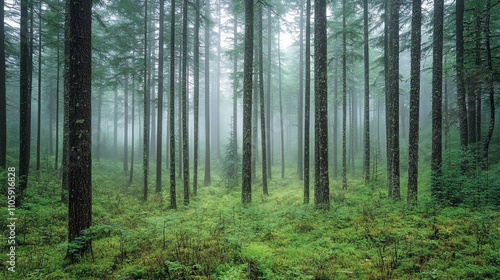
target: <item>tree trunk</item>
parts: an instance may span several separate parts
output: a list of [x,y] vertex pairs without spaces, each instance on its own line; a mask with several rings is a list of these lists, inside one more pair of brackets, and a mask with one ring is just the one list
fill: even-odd
[[263,63],[263,11],[262,5],[263,4],[259,3],[258,12],[259,23],[258,28],[258,56],[259,78],[259,89],[261,124],[261,136],[262,158],[262,177],[263,191],[264,195],[268,195],[267,178],[267,168],[268,160],[267,162],[266,127],[265,102],[264,96]]
[[[283,120],[282,87],[282,82],[281,63],[281,59],[280,38],[280,31],[278,31],[278,67],[279,71],[278,75],[279,87],[279,100],[280,122],[280,138],[281,144],[280,142],[281,150],[281,178],[283,179],[285,175],[284,153],[284,137]],[[279,21],[279,17],[278,20],[278,26],[280,25]]]
[[169,93],[169,140],[170,158],[169,162],[170,188],[170,209],[176,209],[176,194],[175,159],[175,118],[174,114],[175,108],[175,19],[176,21],[175,12],[175,0],[171,0],[170,29],[170,50]]
[[[304,98],[303,93],[304,86],[303,82],[304,78],[304,31],[304,11],[303,9],[304,3],[305,2],[301,1],[300,22],[300,29],[299,42],[300,46],[299,55],[299,83],[298,106],[298,160],[297,158],[299,180],[304,180],[303,173],[303,156],[304,146],[303,142],[304,138]],[[306,42],[310,43],[309,41]]]
[[210,90],[210,5],[210,1],[206,1],[205,4],[205,43],[205,101],[205,162],[204,185],[206,186],[210,185],[211,181],[210,154]]
[[244,64],[243,114],[243,142],[242,146],[243,150],[242,165],[242,203],[247,204],[251,202],[251,170],[252,148],[252,92],[253,48],[254,33],[253,22],[253,10],[254,0],[245,0],[245,41]]
[[42,12],[42,3],[40,0],[39,4],[38,21],[38,29],[39,27],[38,34],[38,74],[37,87],[38,85],[37,94],[38,92],[37,101],[37,139],[36,144],[37,148],[36,153],[36,166],[37,180],[39,179],[40,163],[41,141],[41,83],[42,71],[41,73],[42,62],[41,64],[42,56],[41,52],[42,50],[42,26],[41,28],[42,18],[41,16]]
[[182,137],[183,171],[184,195],[184,204],[187,205],[189,204],[189,161],[188,130],[187,126],[188,122],[187,105],[188,103],[187,81],[187,55],[188,57],[187,48],[187,31],[188,1],[184,0],[183,5],[183,25],[182,48],[182,68],[181,89],[182,93],[181,98],[182,110],[181,108],[182,122]]
[[465,81],[464,74],[464,35],[463,37],[464,28],[463,24],[464,18],[464,0],[456,0],[456,18],[455,16],[456,24],[456,72],[457,94],[457,101],[459,122],[460,132],[460,142],[463,149],[467,148],[468,144],[467,110],[466,103]]
[[160,0],[159,19],[159,52],[158,56],[159,61],[158,70],[158,99],[157,103],[158,108],[157,115],[156,150],[156,193],[160,193],[162,188],[162,150],[163,108],[163,96],[164,64],[164,4],[165,0]]
[[370,89],[369,85],[370,81],[369,76],[369,59],[368,28],[369,30],[368,21],[368,0],[364,0],[363,3],[364,25],[364,135],[363,139],[364,147],[363,169],[365,184],[368,184],[370,180],[370,123],[369,119],[370,107],[369,100],[370,102]]
[[[59,107],[60,93],[60,50],[59,43],[57,45],[57,55],[56,62],[57,60],[56,81],[56,106],[56,123],[55,140],[56,138],[55,145],[55,159],[54,168],[57,172],[59,164],[59,133],[60,129],[59,124],[59,111],[60,105]],[[58,32],[57,41],[59,42],[59,34]]]
[[396,200],[400,199],[400,187],[399,148],[399,18],[400,0],[391,0],[390,10],[389,27],[389,90],[390,94],[389,103],[389,120],[390,132],[387,136],[390,140],[389,152],[387,156],[391,158],[390,162],[392,166],[388,172],[389,182],[389,189],[392,189],[392,198]]
[[495,111],[494,88],[494,78],[495,76],[493,66],[491,46],[491,32],[490,25],[491,11],[490,13],[491,5],[491,0],[487,0],[486,5],[486,14],[485,23],[486,51],[488,72],[488,91],[489,95],[490,117],[488,131],[483,143],[483,153],[482,157],[483,165],[483,169],[488,169],[488,153],[489,145],[491,141],[495,125]]
[[315,83],[315,180],[314,184],[315,188],[315,196],[314,198],[316,207],[325,210],[330,210],[329,189],[328,158],[328,135],[327,84],[327,34],[326,0],[320,0],[315,2],[315,32],[314,51],[315,55],[314,59]]
[[131,116],[131,149],[130,168],[130,172],[129,179],[128,183],[131,184],[133,180],[134,163],[135,147],[135,76],[136,75],[132,74],[132,85]]
[[[310,86],[311,82],[310,73],[310,46],[311,38],[310,34],[311,30],[310,26],[311,8],[311,0],[306,0],[306,13],[305,18],[306,22],[305,33],[306,38],[305,39],[305,102],[304,131],[304,156],[303,160],[304,168],[304,172],[303,176],[304,182],[304,204],[308,204],[310,199],[310,131]],[[318,176],[317,172],[314,177]]]
[[199,40],[200,18],[200,0],[196,0],[195,7],[195,15],[194,38],[194,59],[193,57],[194,63],[193,69],[194,73],[194,89],[193,87],[194,95],[194,144],[193,167],[193,195],[197,197],[198,179],[198,164],[199,132]]
[[129,116],[129,107],[128,109],[129,103],[128,104],[129,98],[129,92],[128,77],[125,77],[124,86],[124,139],[124,145],[123,166],[123,170],[125,174],[128,172],[128,136],[129,138],[128,132],[129,120],[128,122]]
[[408,183],[407,200],[409,205],[416,205],[417,201],[418,185],[418,163],[419,129],[420,91],[420,72],[421,50],[421,0],[414,0],[412,6],[411,44],[411,72],[410,91],[409,142],[408,171]]
[[69,5],[69,41],[68,45],[69,63],[68,67],[69,103],[69,160],[68,179],[69,201],[69,217],[68,222],[69,242],[77,244],[68,249],[67,258],[74,263],[80,257],[92,251],[90,238],[79,239],[92,224],[92,185],[91,174],[92,168],[91,145],[91,121],[92,117],[91,106],[91,48],[92,0],[70,0]]
[[148,0],[144,1],[144,50],[143,57],[144,61],[143,70],[144,97],[143,107],[144,113],[143,119],[144,123],[143,130],[143,200],[147,200],[148,194],[148,186],[149,164],[149,152],[150,114],[150,99],[148,85],[147,81],[148,67],[147,63],[148,59],[148,43],[147,45],[148,37],[148,24],[148,6],[147,4]]
[[342,187],[345,191],[347,188],[347,158],[346,139],[347,113],[347,53],[346,30],[346,0],[343,0],[342,4],[343,8],[342,25],[343,30],[342,35],[342,107],[342,169]]
[[443,26],[444,4],[444,0],[435,0],[434,3],[433,52],[432,92],[432,140],[431,163],[431,195],[439,200],[443,198],[441,176],[442,178],[442,71],[443,49]]
[[[233,29],[234,45],[233,44],[235,53],[233,60],[233,73],[234,77],[233,82],[233,114],[232,123],[233,139],[234,161],[234,170],[237,170],[238,163],[239,159],[238,152],[238,132],[237,125],[238,121],[237,112],[237,101],[239,84],[238,71],[238,58],[237,51],[238,43],[237,39],[238,33],[237,22],[237,12],[234,15]],[[237,174],[235,176],[235,184],[238,184]]]
[[[6,108],[6,67],[5,58],[6,60],[5,51],[5,30],[4,9],[1,9],[0,14],[0,72],[0,168],[5,169],[6,167],[6,136],[7,128],[6,115],[7,117]],[[0,0],[1,7],[4,7],[4,0]]]
[[265,142],[266,140],[267,162],[267,178],[270,179],[272,178],[272,168],[271,131],[271,79],[272,52],[271,49],[272,38],[271,29],[271,9],[269,6],[267,9],[267,15],[268,19],[267,20],[268,24],[267,29],[267,51],[268,55],[267,68],[267,77],[266,104],[266,135]]
[[30,78],[29,63],[30,65],[29,54],[28,27],[28,0],[21,0],[21,7],[20,32],[20,119],[21,121],[19,126],[20,132],[20,139],[19,170],[18,174],[19,178],[19,190],[18,199],[16,199],[16,206],[19,206],[25,190],[26,190],[28,183],[29,166],[30,156],[31,114],[31,100],[29,82]]
[[334,84],[333,95],[333,129],[332,127],[333,133],[333,176],[336,180],[338,176],[338,102],[338,65],[338,59],[335,59],[334,79],[333,84]]

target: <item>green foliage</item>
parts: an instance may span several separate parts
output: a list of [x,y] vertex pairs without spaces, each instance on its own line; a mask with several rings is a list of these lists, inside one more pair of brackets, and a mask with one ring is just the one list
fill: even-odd
[[[429,195],[428,183],[421,183],[422,196],[417,206],[409,210],[403,202],[395,203],[385,197],[385,186],[376,184],[373,189],[365,186],[362,180],[351,180],[348,191],[341,190],[340,183],[331,181],[332,210],[328,212],[316,211],[313,205],[302,205],[302,184],[293,178],[269,180],[272,196],[257,197],[253,203],[242,207],[239,192],[216,187],[201,188],[197,199],[188,206],[173,211],[160,201],[168,201],[168,192],[152,196],[146,205],[140,199],[142,190],[136,186],[117,181],[114,170],[120,170],[121,166],[112,161],[103,160],[94,167],[93,183],[94,187],[93,226],[83,235],[93,242],[93,256],[87,256],[77,264],[65,264],[64,257],[68,249],[79,244],[67,244],[66,206],[59,202],[59,186],[56,174],[41,175],[39,184],[33,179],[24,206],[16,211],[20,220],[17,234],[19,259],[16,265],[16,279],[445,279],[493,279],[500,274],[500,226],[500,216],[497,211],[485,208],[470,211],[470,207],[444,206],[437,208]],[[0,276],[7,279],[12,278],[3,271]],[[0,222],[7,223],[6,216],[0,216]],[[0,256],[0,261],[5,262],[7,256]]]

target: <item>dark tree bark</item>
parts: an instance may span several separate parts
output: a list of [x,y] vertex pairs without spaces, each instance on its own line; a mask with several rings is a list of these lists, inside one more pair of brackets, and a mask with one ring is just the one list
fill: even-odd
[[[306,38],[305,39],[305,98],[304,133],[304,159],[303,157],[304,165],[304,172],[303,176],[304,182],[304,204],[309,203],[310,197],[310,129],[310,86],[311,82],[310,73],[310,46],[311,38],[310,34],[311,30],[310,26],[311,6],[311,0],[306,0],[306,13],[305,18],[306,22],[305,33]],[[317,172],[314,177],[318,176]]]
[[392,187],[391,180],[392,168],[393,166],[392,161],[392,157],[390,154],[392,137],[389,136],[392,135],[390,121],[390,105],[391,101],[390,84],[390,67],[389,63],[390,49],[390,43],[389,36],[390,24],[389,20],[390,8],[389,0],[384,0],[384,82],[385,104],[385,112],[386,134],[386,143],[387,175],[388,197],[392,197],[393,192]]
[[[481,122],[482,88],[482,82],[478,78],[475,82],[475,91],[474,91],[476,110],[476,114],[475,118],[476,122],[475,127],[475,143],[479,144],[481,141]],[[482,67],[481,48],[482,38],[482,16],[476,8],[476,17],[475,21],[476,25],[475,36],[475,66],[479,72]],[[479,160],[480,158],[479,149],[479,145],[474,148],[477,155]]]
[[365,184],[368,184],[370,180],[370,123],[369,119],[370,107],[369,100],[370,102],[370,95],[369,62],[369,46],[368,37],[369,33],[368,18],[368,0],[363,0],[364,28],[364,135],[363,140],[364,148],[363,169]]
[[187,105],[188,100],[187,83],[187,55],[188,57],[187,48],[187,31],[188,23],[187,25],[188,7],[188,1],[184,0],[183,5],[183,21],[182,52],[182,61],[181,96],[181,101],[182,107],[181,111],[182,119],[182,146],[183,172],[184,194],[184,204],[187,205],[189,204],[189,145],[188,130],[187,126],[188,122]]
[[390,144],[388,152],[388,157],[392,158],[390,161],[391,167],[388,171],[389,185],[389,194],[392,194],[391,197],[396,200],[400,199],[400,179],[399,156],[399,18],[400,0],[391,0],[390,8],[389,27],[389,91],[390,95],[389,102],[389,120],[390,134],[387,135]]
[[315,183],[315,196],[314,198],[316,207],[320,209],[329,210],[330,206],[329,193],[328,154],[328,133],[327,90],[327,59],[326,4],[326,0],[320,0],[315,2],[315,32],[314,51],[315,55],[314,59],[315,83]]
[[[304,1],[301,1],[300,22],[300,29],[299,42],[300,46],[299,55],[299,83],[298,106],[298,157],[297,161],[298,169],[299,180],[304,180],[303,173],[303,161],[304,157],[303,156],[304,146],[303,142],[304,138],[304,88],[304,44],[304,8]],[[306,42],[310,43],[309,41]]]
[[41,138],[41,82],[42,74],[41,69],[42,65],[41,60],[42,62],[42,53],[41,55],[42,47],[42,7],[41,8],[42,3],[40,0],[39,4],[38,21],[38,64],[37,87],[38,85],[37,94],[37,130],[36,153],[36,163],[37,181],[39,177],[40,166]]
[[159,55],[158,76],[158,106],[157,115],[156,154],[156,193],[160,193],[162,188],[162,146],[163,112],[163,98],[164,60],[164,4],[165,0],[160,0],[159,17],[159,50],[158,57]]
[[342,25],[343,29],[342,38],[342,187],[345,191],[347,188],[347,158],[346,139],[347,133],[346,129],[347,123],[347,53],[346,30],[346,0],[343,0],[342,4],[343,8]]
[[70,243],[75,243],[79,246],[68,249],[67,258],[74,263],[80,257],[91,252],[91,238],[81,238],[92,224],[92,189],[91,170],[92,166],[91,147],[91,121],[92,117],[91,106],[91,48],[92,0],[69,0],[69,41],[68,45],[69,63],[68,67],[69,105],[69,168],[68,172],[69,210],[68,230]]
[[198,157],[199,143],[199,40],[200,18],[200,0],[196,0],[195,7],[195,15],[194,38],[194,58],[193,56],[194,64],[193,68],[194,74],[194,89],[193,87],[194,95],[194,144],[193,167],[193,195],[197,197],[198,179]]
[[171,0],[171,11],[170,16],[171,20],[170,25],[170,46],[169,85],[169,146],[170,152],[169,169],[170,179],[170,209],[176,209],[176,194],[175,159],[175,118],[174,114],[175,106],[175,17],[175,0]]
[[[19,170],[19,198],[22,198],[28,184],[29,165],[30,157],[31,113],[31,100],[29,82],[30,78],[29,77],[30,73],[29,68],[30,63],[28,33],[28,0],[21,0],[21,7],[20,30],[20,119],[21,121],[19,126],[20,132],[20,139]],[[21,199],[16,199],[16,206],[20,206]]]
[[410,91],[409,142],[408,176],[408,183],[407,200],[410,205],[416,205],[417,201],[418,185],[418,163],[419,129],[420,91],[420,72],[421,50],[421,0],[413,0],[412,9],[411,43],[411,72]]
[[491,45],[491,26],[490,28],[491,14],[490,10],[491,8],[491,0],[487,0],[486,5],[485,31],[486,43],[486,49],[488,76],[488,92],[489,100],[490,118],[489,122],[488,131],[483,143],[482,156],[483,165],[483,169],[488,169],[488,153],[489,147],[492,137],[495,125],[495,111],[494,88],[494,80],[495,76],[493,66],[492,54]]
[[149,152],[150,116],[150,99],[147,79],[148,69],[147,60],[148,62],[148,36],[147,38],[148,32],[148,0],[144,2],[144,38],[143,68],[144,103],[143,104],[144,115],[143,118],[144,123],[143,130],[143,200],[147,200],[148,194],[148,186],[149,164]]
[[463,34],[464,30],[464,0],[456,0],[456,16],[455,20],[456,28],[456,73],[457,95],[457,101],[459,122],[460,132],[460,142],[463,149],[467,148],[468,144],[467,109],[466,104],[465,78],[464,77],[464,38]]
[[245,41],[244,64],[243,113],[243,142],[242,146],[243,150],[242,165],[242,203],[247,204],[251,202],[251,169],[252,147],[252,95],[253,45],[254,36],[253,19],[254,7],[253,9],[254,0],[245,0]]
[[434,0],[433,47],[433,61],[432,84],[432,140],[431,163],[431,195],[439,200],[443,198],[441,176],[442,178],[442,72],[443,50],[443,27],[444,5],[444,0]]
[[264,97],[263,62],[263,11],[262,4],[259,4],[258,11],[259,24],[258,27],[258,56],[259,78],[259,89],[261,124],[261,131],[262,171],[262,177],[263,191],[264,195],[268,195],[267,178],[267,167],[268,161],[267,161],[266,128],[265,101]]
[[[6,134],[7,130],[6,119],[6,69],[5,58],[6,60],[5,51],[5,32],[4,25],[5,27],[4,14],[4,9],[2,8],[0,11],[0,75],[0,168],[6,169]],[[4,6],[4,0],[1,0],[0,3],[1,7],[5,7]]]
[[267,62],[267,78],[266,103],[266,139],[265,137],[267,156],[267,178],[270,179],[272,178],[272,163],[271,126],[271,76],[272,54],[271,48],[272,38],[271,27],[272,23],[271,18],[271,9],[269,6],[267,9],[267,24],[268,22],[267,31],[267,51],[268,55]]
[[204,185],[206,186],[210,185],[211,181],[210,155],[210,5],[210,1],[205,1],[205,32],[204,36],[205,44],[205,89],[204,87],[205,93],[205,162]]

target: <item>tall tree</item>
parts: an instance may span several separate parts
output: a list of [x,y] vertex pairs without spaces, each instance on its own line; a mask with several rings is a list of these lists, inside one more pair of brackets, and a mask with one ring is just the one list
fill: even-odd
[[434,197],[438,199],[442,199],[442,183],[441,185],[442,167],[442,72],[443,50],[443,26],[444,0],[434,0],[433,37],[433,60],[432,83],[432,141],[431,164],[431,192]]
[[92,224],[92,190],[91,169],[92,165],[91,152],[91,72],[92,65],[91,51],[92,0],[69,0],[69,40],[68,45],[69,63],[68,67],[69,105],[69,168],[68,172],[69,216],[68,224],[69,232],[69,242],[78,244],[68,249],[67,258],[73,262],[83,255],[91,252],[91,239],[81,237]]
[[300,47],[299,54],[299,77],[298,110],[298,156],[297,160],[299,180],[303,180],[303,163],[304,155],[303,157],[304,146],[303,142],[304,134],[304,91],[303,93],[304,85],[304,56],[303,52],[304,48],[304,7],[304,0],[301,1],[300,20],[300,28],[299,43]]
[[346,138],[347,114],[347,53],[346,30],[346,0],[343,0],[342,5],[343,12],[342,15],[342,26],[343,30],[342,35],[342,187],[344,190],[347,189],[347,159]]
[[488,89],[490,116],[488,131],[483,143],[482,160],[486,169],[488,165],[488,151],[490,143],[492,138],[493,132],[495,125],[495,111],[494,88],[494,72],[492,59],[491,36],[491,28],[490,24],[491,18],[491,0],[487,0],[486,5],[485,31],[486,43],[486,49],[488,76]]
[[243,150],[242,165],[242,203],[247,204],[251,202],[251,169],[252,147],[252,92],[253,48],[254,33],[253,22],[253,17],[254,11],[253,4],[254,0],[245,0],[245,37],[244,66],[243,111],[243,142],[242,146]]
[[59,130],[60,132],[59,123],[59,111],[60,105],[59,107],[60,93],[60,51],[59,34],[58,32],[57,41],[57,55],[56,62],[57,60],[56,81],[56,123],[55,140],[56,138],[55,145],[55,158],[54,169],[58,171],[59,161]]
[[129,123],[129,90],[128,77],[125,77],[124,82],[124,142],[123,169],[124,173],[128,173],[128,152],[129,146],[128,142],[129,136],[129,129],[128,131]]
[[[281,58],[280,37],[281,32],[279,29],[278,34],[278,65],[279,73],[278,71],[279,90],[278,88],[279,94],[279,102],[280,124],[280,130],[281,162],[281,178],[283,179],[285,175],[284,143],[284,139],[283,118],[283,103],[282,98],[283,100],[282,91],[282,75]],[[279,25],[279,17],[278,19],[278,27]]]
[[200,1],[196,0],[195,7],[195,15],[194,38],[194,45],[193,43],[194,51],[194,58],[193,56],[194,63],[193,67],[194,77],[194,89],[193,87],[194,95],[194,144],[193,167],[193,195],[196,196],[197,194],[198,180],[198,165],[199,133],[199,40],[200,18]]
[[[135,143],[135,76],[136,75],[132,74],[132,90],[131,111],[132,109],[131,116],[131,150],[130,167],[129,178],[128,183],[131,184],[133,180],[134,168]],[[133,58],[135,54],[135,52],[134,51]]]
[[330,207],[329,192],[328,157],[328,140],[327,95],[327,31],[326,24],[327,20],[326,13],[326,0],[320,0],[315,2],[315,29],[314,51],[315,55],[314,59],[315,83],[315,183],[315,206],[328,211]]
[[161,192],[162,184],[162,140],[163,118],[163,85],[164,73],[163,75],[164,67],[164,4],[165,0],[160,0],[159,17],[159,50],[158,57],[159,55],[158,68],[158,103],[157,117],[156,152],[156,191],[157,193]]
[[421,0],[414,0],[412,3],[412,14],[411,37],[411,72],[410,91],[409,142],[408,171],[408,183],[407,200],[410,205],[415,205],[417,201],[418,183],[418,158],[419,136],[420,84],[420,72],[421,50]]
[[363,138],[364,148],[363,169],[365,184],[367,184],[370,180],[370,123],[369,119],[370,105],[369,103],[370,99],[370,94],[369,61],[369,43],[368,39],[369,35],[368,16],[368,0],[363,0],[363,17],[364,27],[363,25],[364,33],[364,87],[364,134]]
[[169,82],[169,140],[170,158],[169,162],[170,164],[169,169],[170,173],[170,208],[176,209],[176,188],[175,165],[175,118],[174,114],[175,106],[175,17],[176,19],[175,12],[175,0],[171,0],[170,29],[170,49]]
[[187,19],[188,15],[188,1],[184,0],[182,10],[183,15],[182,24],[182,62],[181,60],[182,68],[181,89],[182,111],[181,109],[182,121],[182,144],[183,172],[184,194],[184,203],[185,205],[189,204],[189,149],[188,126],[187,128],[188,121],[187,106],[188,102],[187,81],[187,58],[188,54],[187,49],[187,31],[188,23]]
[[456,14],[455,18],[456,38],[455,44],[456,52],[456,73],[457,95],[458,116],[459,120],[460,134],[460,142],[463,149],[465,149],[468,145],[467,109],[466,104],[465,77],[464,79],[464,8],[464,0],[456,0]]
[[400,179],[399,156],[399,18],[400,0],[391,0],[390,6],[389,29],[389,105],[389,126],[390,132],[387,136],[389,143],[388,155],[391,159],[390,161],[391,167],[388,171],[389,185],[388,187],[390,196],[394,199],[400,199]]
[[[7,130],[6,119],[6,78],[5,47],[5,30],[4,9],[2,8],[0,12],[0,168],[6,169],[6,134]],[[4,0],[0,0],[1,7],[4,7]]]
[[[234,169],[236,169],[238,165],[239,158],[238,147],[238,125],[237,127],[238,119],[238,112],[237,103],[239,83],[239,78],[237,77],[238,73],[238,57],[237,53],[238,49],[238,24],[237,13],[235,10],[233,21],[233,46],[234,50],[233,67],[233,73],[234,77],[233,82],[233,111],[232,124],[234,160],[233,165],[234,163]],[[235,175],[236,185],[237,183],[237,176]]]
[[[20,131],[20,139],[19,170],[19,195],[21,199],[28,184],[29,165],[30,157],[31,121],[31,100],[29,82],[29,66],[30,62],[29,55],[28,28],[28,0],[21,0],[21,7],[20,30],[20,121],[21,119],[19,127]],[[21,201],[20,199],[16,199],[17,206],[19,206]]]
[[267,161],[266,128],[265,101],[264,97],[263,62],[263,11],[262,4],[259,4],[258,11],[259,24],[258,27],[258,56],[259,78],[259,91],[261,123],[262,164],[262,177],[263,191],[264,195],[268,195],[267,178],[267,167],[268,161]]
[[143,119],[144,124],[143,129],[143,200],[147,200],[148,194],[148,186],[149,164],[149,148],[150,118],[150,99],[147,79],[148,73],[148,32],[148,0],[144,0],[144,38],[143,69],[143,81],[144,97],[143,108],[144,112]]
[[210,185],[211,181],[210,155],[210,1],[205,1],[205,35],[204,33],[205,49],[205,86],[204,91],[205,89],[205,162],[204,185],[206,186]]
[[310,195],[310,127],[310,93],[311,89],[310,66],[310,44],[311,38],[310,34],[311,30],[310,26],[311,8],[311,0],[306,0],[306,13],[305,18],[306,22],[305,33],[305,86],[304,94],[305,92],[304,125],[304,159],[303,157],[304,172],[303,176],[304,182],[304,202],[305,204],[309,203]]
[[37,179],[39,175],[40,165],[40,158],[41,146],[40,148],[41,143],[40,139],[41,135],[41,85],[42,69],[41,71],[42,63],[42,22],[42,1],[39,1],[38,24],[38,64],[37,87],[38,85],[37,94],[37,130],[36,153],[36,165]]
[[266,115],[265,113],[266,121],[266,139],[265,137],[267,156],[267,178],[270,179],[272,178],[272,163],[271,136],[271,79],[272,51],[271,47],[272,43],[272,31],[271,33],[272,26],[271,7],[267,7],[267,55],[268,53],[267,62],[267,77],[266,102],[265,100],[266,108]]

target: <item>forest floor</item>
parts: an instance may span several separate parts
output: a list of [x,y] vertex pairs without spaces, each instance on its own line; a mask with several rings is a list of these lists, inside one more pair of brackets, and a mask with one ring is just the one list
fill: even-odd
[[[168,186],[161,194],[152,193],[146,203],[142,200],[140,183],[126,184],[126,175],[119,172],[121,165],[116,161],[95,162],[93,178],[93,227],[86,235],[93,240],[93,254],[77,264],[66,264],[64,257],[67,249],[67,208],[60,200],[59,182],[55,174],[42,174],[38,180],[31,179],[29,197],[22,208],[16,209],[17,259],[15,273],[7,271],[7,255],[1,253],[0,260],[5,266],[0,275],[1,279],[500,279],[500,213],[498,208],[438,207],[429,197],[428,182],[422,180],[418,206],[411,209],[403,202],[395,202],[386,198],[386,190],[382,183],[372,189],[364,185],[362,181],[350,180],[348,190],[342,191],[338,181],[331,181],[331,210],[327,212],[315,210],[313,205],[303,205],[302,182],[295,179],[296,174],[288,174],[286,180],[275,177],[270,181],[269,197],[262,195],[262,188],[258,183],[254,183],[252,204],[242,207],[240,187],[227,188],[221,179],[214,178],[211,186],[199,188],[198,194],[187,207],[178,196],[178,210],[169,210]],[[6,215],[1,215],[1,223],[8,224]],[[7,236],[7,230],[4,226],[3,237]],[[180,187],[177,194],[183,194]]]

